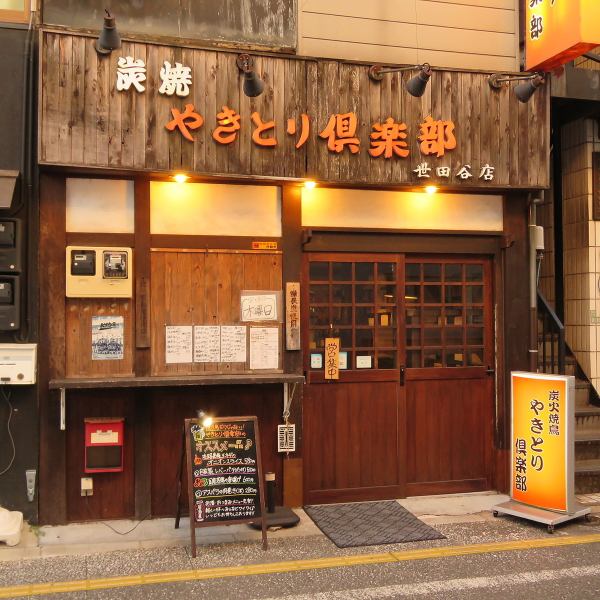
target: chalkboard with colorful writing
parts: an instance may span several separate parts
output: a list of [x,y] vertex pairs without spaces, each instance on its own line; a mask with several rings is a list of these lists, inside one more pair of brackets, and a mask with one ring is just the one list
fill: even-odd
[[257,417],[224,417],[214,418],[211,425],[205,427],[199,419],[186,419],[185,427],[188,473],[188,485],[192,547],[192,552],[195,557],[195,528],[204,526],[254,522],[262,521],[263,547],[267,546],[265,521],[261,516],[265,514],[263,480]]

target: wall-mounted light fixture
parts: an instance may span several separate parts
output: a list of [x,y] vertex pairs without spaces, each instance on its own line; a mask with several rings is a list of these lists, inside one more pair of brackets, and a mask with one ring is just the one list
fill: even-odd
[[370,67],[368,73],[371,80],[378,82],[382,80],[385,74],[390,73],[409,71],[418,69],[419,73],[406,82],[405,87],[406,91],[411,95],[415,97],[421,97],[424,93],[432,72],[431,66],[427,63],[421,65],[398,67],[385,67],[380,64],[376,64]]
[[523,103],[528,102],[535,92],[545,81],[543,73],[536,72],[522,75],[511,75],[499,73],[491,75],[487,80],[491,88],[496,90],[501,89],[502,85],[514,81],[523,81],[514,88],[514,92],[518,100]]
[[249,54],[240,54],[237,58],[237,65],[244,77],[243,90],[244,94],[249,97],[258,97],[263,91],[264,87],[264,83],[253,69],[254,65],[254,60]]
[[108,9],[105,9],[105,14],[103,28],[98,39],[95,43],[95,48],[98,53],[102,55],[109,55],[113,50],[121,48],[121,40],[116,28],[115,21],[115,17],[110,13]]

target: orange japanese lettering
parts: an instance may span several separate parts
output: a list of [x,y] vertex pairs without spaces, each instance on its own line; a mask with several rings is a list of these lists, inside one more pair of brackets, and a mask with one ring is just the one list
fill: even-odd
[[172,108],[171,111],[174,119],[164,126],[170,131],[172,131],[177,127],[185,138],[193,142],[194,140],[188,129],[195,130],[202,126],[204,121],[201,115],[195,112],[194,104],[186,104],[184,112],[182,114],[177,108]]
[[239,123],[241,116],[227,106],[222,106],[222,112],[217,113],[217,122],[219,126],[212,132],[213,139],[222,144],[229,144],[236,140],[237,132],[240,128],[240,123]]
[[456,125],[451,121],[435,121],[429,115],[420,126],[421,134],[418,138],[421,142],[420,147],[422,154],[427,155],[435,154],[439,157],[443,156],[446,150],[451,150],[456,148],[456,139],[453,133]]
[[[308,138],[310,129],[310,125],[309,118],[307,114],[302,113],[300,116],[301,118],[301,131],[300,136],[295,146],[297,150],[298,149],[303,146],[306,142]],[[296,119],[288,119],[287,124],[287,133],[291,135],[295,135],[297,130],[296,123]]]
[[269,137],[265,138],[261,137],[262,133],[275,128],[275,121],[271,121],[263,122],[258,112],[253,112],[251,118],[256,128],[253,132],[252,137],[253,142],[259,146],[272,147],[276,146],[278,141],[273,137]]
[[400,157],[407,157],[409,154],[408,143],[404,141],[407,137],[407,127],[405,123],[396,123],[392,117],[389,117],[384,124],[378,123],[373,124],[373,131],[370,135],[371,141],[371,147],[368,151],[371,156],[378,157],[383,154],[386,159],[391,157],[395,154]]
[[319,134],[321,138],[328,139],[328,147],[330,151],[341,153],[347,144],[350,150],[354,154],[358,153],[360,141],[356,136],[357,118],[355,113],[347,113],[345,114],[335,114],[331,116],[325,129]]

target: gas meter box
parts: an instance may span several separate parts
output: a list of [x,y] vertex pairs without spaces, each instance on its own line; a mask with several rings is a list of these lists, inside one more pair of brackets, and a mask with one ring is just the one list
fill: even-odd
[[132,298],[132,248],[69,246],[66,250],[66,297],[83,298],[103,297],[110,298]]

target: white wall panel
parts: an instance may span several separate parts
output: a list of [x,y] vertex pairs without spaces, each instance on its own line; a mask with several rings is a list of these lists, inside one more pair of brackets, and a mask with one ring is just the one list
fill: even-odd
[[458,194],[402,192],[321,188],[302,189],[302,225],[306,227],[323,227],[369,229],[414,230],[459,231],[503,231],[503,208],[502,197],[496,195]]
[[150,187],[151,205],[151,234],[230,236],[252,236],[281,237],[281,213],[280,190],[274,186],[265,186],[161,182],[152,182]]
[[66,178],[66,231],[71,232],[102,233],[134,233],[134,181],[123,180],[76,178]]

